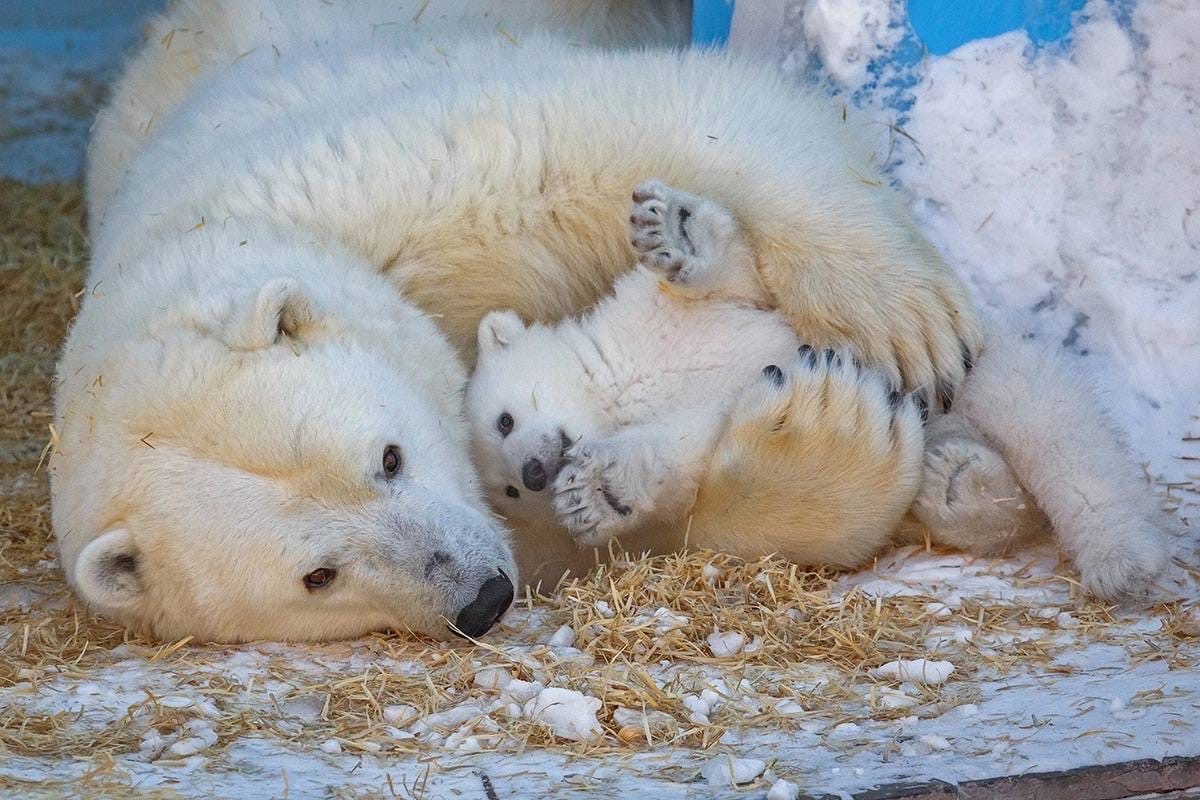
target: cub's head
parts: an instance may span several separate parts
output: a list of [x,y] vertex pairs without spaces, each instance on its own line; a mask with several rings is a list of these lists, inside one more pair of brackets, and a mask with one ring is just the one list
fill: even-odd
[[332,639],[393,627],[446,638],[452,623],[468,635],[482,635],[505,612],[518,579],[506,532],[486,513],[471,466],[461,400],[466,373],[434,323],[401,300],[389,284],[344,253],[276,246],[230,252],[166,254],[160,272],[113,278],[111,291],[87,299],[60,364],[57,450],[52,463],[55,527],[67,576],[87,602],[133,627],[163,637],[193,636],[215,641]]
[[480,323],[478,334],[478,361],[467,390],[467,412],[473,447],[482,482],[494,507],[507,517],[528,522],[553,522],[550,488],[564,462],[564,452],[582,437],[595,435],[604,423],[582,361],[568,340],[570,332],[538,324],[527,327],[513,311],[490,312]]

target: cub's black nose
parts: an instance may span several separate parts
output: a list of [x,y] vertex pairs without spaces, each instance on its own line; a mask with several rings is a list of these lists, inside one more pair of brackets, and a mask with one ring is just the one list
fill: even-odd
[[473,638],[481,636],[493,627],[509,607],[514,597],[514,587],[509,578],[502,573],[487,580],[482,586],[475,600],[460,611],[455,622],[459,631]]
[[525,462],[522,468],[522,481],[526,488],[532,491],[541,491],[547,486],[548,478],[544,465],[539,459],[532,458]]

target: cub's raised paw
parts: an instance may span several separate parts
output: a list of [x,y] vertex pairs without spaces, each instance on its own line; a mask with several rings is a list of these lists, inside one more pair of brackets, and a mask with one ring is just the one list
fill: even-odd
[[580,545],[593,546],[603,544],[616,535],[634,526],[639,520],[628,490],[628,476],[624,475],[622,455],[615,447],[598,442],[578,444],[567,452],[568,461],[558,474],[553,486],[553,502],[557,518]]
[[685,285],[694,283],[701,279],[715,263],[721,260],[740,235],[735,220],[726,209],[714,202],[669,187],[659,181],[646,181],[634,190],[630,221],[630,236],[640,264],[673,282]]

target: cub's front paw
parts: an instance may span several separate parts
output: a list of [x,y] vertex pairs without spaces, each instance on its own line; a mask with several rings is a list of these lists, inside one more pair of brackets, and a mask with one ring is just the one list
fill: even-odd
[[621,455],[613,447],[598,443],[585,443],[574,446],[567,454],[568,461],[558,474],[553,486],[553,501],[557,517],[580,545],[591,546],[599,545],[635,525],[638,517],[631,499]]
[[646,181],[634,190],[630,221],[630,236],[640,264],[650,270],[661,274],[670,281],[684,285],[695,283],[723,256],[739,235],[735,220],[727,210],[718,204],[668,186],[658,181]]

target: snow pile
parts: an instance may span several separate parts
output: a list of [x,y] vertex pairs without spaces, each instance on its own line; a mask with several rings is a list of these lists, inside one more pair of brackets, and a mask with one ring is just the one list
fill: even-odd
[[[872,125],[895,179],[913,198],[913,207],[923,228],[965,278],[983,305],[1012,314],[1049,341],[1056,341],[1095,376],[1105,400],[1160,484],[1167,483],[1194,509],[1200,447],[1200,323],[1200,163],[1200,4],[1184,0],[1145,0],[1117,5],[1095,0],[1084,8],[1067,46],[1035,48],[1023,30],[965,45],[948,55],[911,65],[912,87],[879,80],[863,66],[863,59],[898,41],[901,9],[886,0],[809,0],[798,5],[808,41],[797,44],[785,66],[798,72],[808,67],[810,51],[818,52],[826,76],[864,105],[876,120],[897,123],[911,140],[882,125]],[[826,14],[835,5],[841,24]]]
[[804,40],[812,48],[813,54],[831,78],[844,85],[863,85],[871,79],[869,68],[902,40],[904,36],[902,4],[896,0],[858,0],[854,3],[843,0],[811,0],[802,7],[800,22]]

